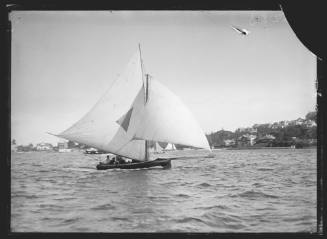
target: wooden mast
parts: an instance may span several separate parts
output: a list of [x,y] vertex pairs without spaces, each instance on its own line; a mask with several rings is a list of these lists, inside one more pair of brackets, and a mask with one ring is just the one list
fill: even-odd
[[[139,42],[139,47],[140,59],[141,63],[142,77],[143,85],[145,93],[144,97],[144,104],[146,104],[148,100],[148,89],[149,81],[148,83],[149,77],[149,75],[144,73],[144,67],[142,57],[141,50],[141,46]],[[145,140],[145,161],[148,161],[149,159],[149,152],[148,147],[149,149],[149,144],[148,140]],[[144,77],[145,75],[145,79]]]

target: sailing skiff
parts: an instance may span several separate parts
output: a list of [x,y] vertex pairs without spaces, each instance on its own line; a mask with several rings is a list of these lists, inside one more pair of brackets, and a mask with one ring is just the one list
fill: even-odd
[[118,169],[129,169],[148,168],[153,167],[160,166],[166,169],[171,168],[171,159],[167,158],[158,158],[154,160],[145,161],[141,162],[128,163],[120,164],[113,164],[101,163],[101,162],[95,167],[99,170],[114,169],[120,168]]
[[211,151],[206,137],[192,114],[176,95],[159,82],[145,72],[140,45],[139,46],[138,52],[132,57],[125,70],[87,114],[69,128],[56,136],[79,143],[85,144],[103,151],[127,158],[134,159],[133,163],[113,165],[101,163],[97,165],[97,169],[129,168],[142,168],[158,166],[169,168],[171,164],[170,159],[164,158],[153,159],[154,154],[150,154],[149,147],[151,143],[156,142],[160,144],[171,144],[169,145],[179,144],[206,149]]

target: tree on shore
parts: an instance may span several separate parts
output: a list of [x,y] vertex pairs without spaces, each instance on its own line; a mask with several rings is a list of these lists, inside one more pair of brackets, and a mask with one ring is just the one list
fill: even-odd
[[310,112],[306,114],[305,119],[308,120],[313,120],[316,124],[317,122],[317,112],[315,111],[311,112]]

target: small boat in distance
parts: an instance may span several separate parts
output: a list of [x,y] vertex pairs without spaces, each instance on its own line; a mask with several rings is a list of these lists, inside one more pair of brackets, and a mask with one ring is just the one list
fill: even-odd
[[91,147],[92,148],[88,148],[83,152],[86,154],[104,154],[107,152],[100,150],[99,150],[95,148]]
[[176,146],[174,144],[170,143],[168,143],[166,147],[165,146],[164,151],[172,151],[176,150]]
[[153,158],[156,154],[150,154],[149,148],[153,142],[158,143],[153,147],[160,147],[169,145],[169,150],[175,150],[174,144],[181,144],[198,148],[202,148],[211,151],[206,136],[191,113],[176,95],[158,81],[154,79],[147,73],[146,75],[142,59],[140,44],[139,50],[131,59],[126,69],[87,114],[69,128],[56,136],[87,145],[103,151],[127,158],[132,159],[132,162],[115,164],[101,163],[97,165],[97,169],[101,170],[105,169],[122,168],[126,169],[145,168],[159,166],[166,168],[170,168],[172,158]]

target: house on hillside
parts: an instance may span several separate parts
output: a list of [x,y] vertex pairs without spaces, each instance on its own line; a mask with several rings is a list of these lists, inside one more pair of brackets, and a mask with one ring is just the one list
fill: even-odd
[[48,151],[53,149],[53,146],[49,143],[41,142],[43,143],[38,143],[36,146],[36,150],[39,151]]
[[288,126],[289,122],[287,121],[280,121],[279,123],[278,121],[278,126],[282,128],[286,128],[284,127]]
[[243,127],[236,129],[240,132],[244,132],[248,129],[244,127]]
[[57,146],[58,150],[58,152],[71,152],[71,149],[68,148],[68,142],[66,141],[61,141],[63,142],[58,142]]
[[68,148],[68,142],[64,141],[65,142],[58,142],[57,146],[59,150],[60,149],[64,149]]
[[252,134],[256,134],[258,130],[256,129],[258,128],[250,128],[249,132]]
[[255,142],[256,136],[254,135],[247,134],[243,135],[237,138],[236,143],[236,144],[238,147],[253,146]]
[[276,122],[273,123],[271,128],[273,129],[277,129],[281,127],[280,123]]
[[301,125],[305,123],[305,119],[299,118],[296,120],[295,121],[295,125]]
[[234,139],[229,139],[231,140],[227,139],[229,140],[224,140],[224,146],[229,147],[234,146],[236,142],[235,141]]
[[268,134],[263,137],[262,138],[262,139],[271,140],[275,140],[273,139],[277,138],[272,135]]

